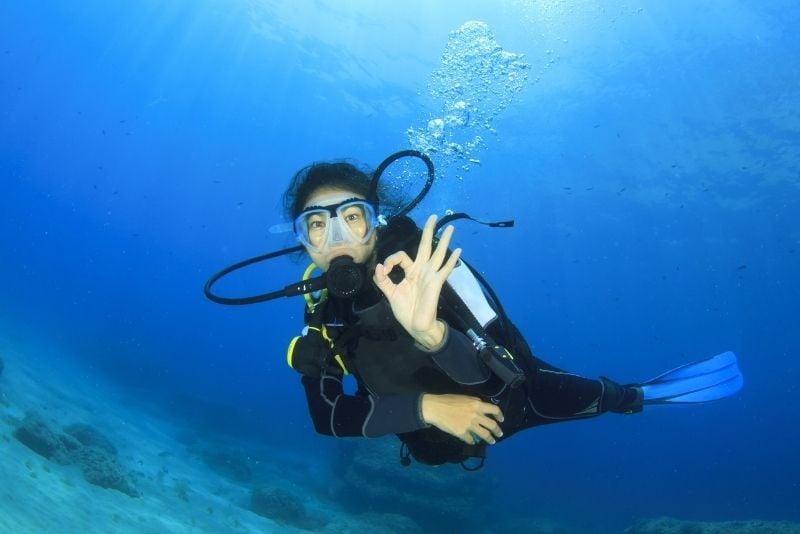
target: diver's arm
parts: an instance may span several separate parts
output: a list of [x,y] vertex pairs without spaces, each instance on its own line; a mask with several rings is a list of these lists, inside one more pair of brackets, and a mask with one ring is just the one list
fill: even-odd
[[422,419],[419,393],[389,395],[378,398],[360,388],[355,395],[344,395],[340,374],[336,373],[324,373],[319,377],[302,376],[302,381],[306,394],[310,414],[316,431],[321,434],[337,437],[375,437],[418,430],[427,426]]
[[430,353],[431,358],[438,367],[448,375],[455,382],[462,385],[472,385],[484,383],[491,378],[491,372],[484,362],[480,360],[478,352],[467,336],[451,327],[443,320],[437,320],[444,326],[444,334],[440,344],[432,349],[427,349],[417,342],[416,347],[420,350]]

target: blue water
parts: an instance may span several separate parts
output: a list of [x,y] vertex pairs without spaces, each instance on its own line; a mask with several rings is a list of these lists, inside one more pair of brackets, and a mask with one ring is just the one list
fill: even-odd
[[[689,409],[664,409],[530,430],[492,449],[487,468],[499,483],[486,515],[526,512],[617,528],[636,518],[666,515],[686,519],[799,519],[800,435],[794,410],[800,377],[798,322],[800,311],[800,194],[800,6],[790,1],[559,2],[404,2],[402,8],[373,2],[204,0],[116,2],[4,2],[0,22],[0,328],[24,338],[46,339],[65,348],[85,372],[157,403],[165,418],[188,421],[201,434],[234,436],[304,453],[335,457],[335,442],[313,434],[298,377],[284,362],[285,343],[302,328],[302,303],[296,298],[236,309],[213,305],[201,294],[205,279],[226,264],[290,244],[288,236],[269,232],[281,220],[280,195],[293,172],[312,161],[347,157],[375,167],[387,154],[409,147],[408,127],[422,128],[442,110],[429,89],[451,32],[470,20],[484,21],[504,50],[523,54],[528,79],[503,108],[494,107],[493,127],[468,170],[442,153],[433,154],[441,174],[415,219],[421,221],[429,211],[466,210],[483,219],[516,219],[512,230],[458,224],[457,243],[486,276],[538,354],[554,364],[591,376],[606,375],[622,382],[645,379],[690,360],[733,349],[747,378],[745,388],[733,399]],[[298,279],[304,265],[280,260],[235,288],[260,293]]]

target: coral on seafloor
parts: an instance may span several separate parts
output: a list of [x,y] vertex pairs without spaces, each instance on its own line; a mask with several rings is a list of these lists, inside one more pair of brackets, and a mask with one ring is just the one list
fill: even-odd
[[106,451],[109,455],[117,456],[117,449],[108,439],[93,427],[87,424],[72,424],[63,428],[64,432],[75,438],[85,447],[94,447]]
[[34,412],[28,412],[24,418],[17,426],[14,432],[14,437],[23,444],[41,456],[61,464],[69,464],[71,455],[82,445],[76,439],[55,429],[39,415]]
[[669,518],[659,518],[642,520],[625,530],[625,534],[796,534],[800,533],[800,524],[786,521],[761,521],[757,520],[743,521],[700,522],[692,521],[686,521]]
[[70,425],[62,429],[58,429],[34,412],[29,412],[19,423],[14,432],[14,437],[23,444],[41,456],[63,465],[77,465],[88,483],[108,489],[114,489],[133,497],[140,496],[129,475],[124,472],[117,459],[117,450],[108,439],[91,426],[83,424]]

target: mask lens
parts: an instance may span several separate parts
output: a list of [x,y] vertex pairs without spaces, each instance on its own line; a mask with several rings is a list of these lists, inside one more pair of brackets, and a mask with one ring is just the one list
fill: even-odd
[[331,206],[313,207],[301,213],[295,221],[294,227],[296,236],[311,251],[318,252],[327,245],[346,242],[361,244],[367,241],[372,235],[377,223],[374,207],[367,201],[360,199],[350,199]]
[[295,221],[294,227],[295,233],[299,240],[306,246],[315,250],[320,248],[327,239],[326,235],[328,230],[330,215],[326,210],[318,209],[306,211],[300,214]]
[[374,212],[368,203],[361,201],[354,201],[349,203],[341,205],[337,210],[337,214],[339,221],[357,242],[362,242],[371,234],[370,230],[374,227]]

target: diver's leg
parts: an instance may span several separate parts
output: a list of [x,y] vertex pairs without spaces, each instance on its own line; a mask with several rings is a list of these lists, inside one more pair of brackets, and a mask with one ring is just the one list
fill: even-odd
[[593,417],[609,411],[619,413],[635,413],[641,410],[643,394],[640,387],[621,385],[607,378],[591,379],[557,368],[535,356],[519,330],[511,323],[506,331],[495,329],[494,335],[500,337],[512,350],[518,364],[524,369],[526,376],[524,387],[525,391],[514,394],[504,410],[507,410],[506,419],[510,424],[503,428],[513,432],[532,426],[561,421]]
[[642,401],[641,389],[634,386],[624,386],[604,377],[597,380],[588,378],[551,367],[544,363],[527,379],[528,406],[529,412],[526,417],[528,426],[558,421],[592,417],[609,411],[617,413],[633,413],[641,411]]

